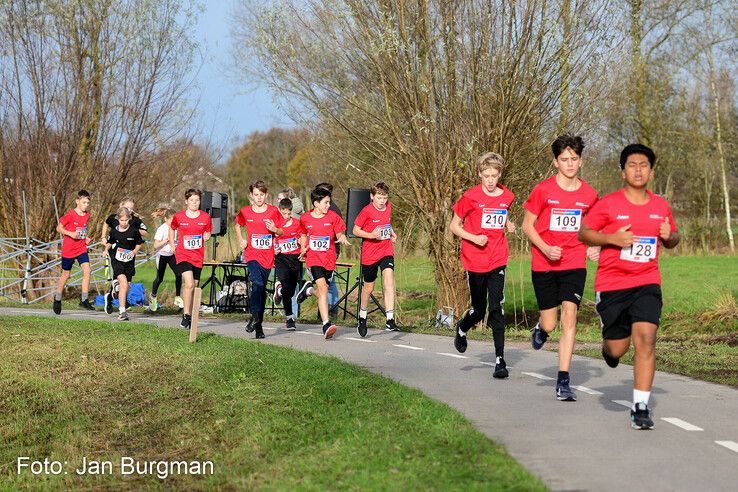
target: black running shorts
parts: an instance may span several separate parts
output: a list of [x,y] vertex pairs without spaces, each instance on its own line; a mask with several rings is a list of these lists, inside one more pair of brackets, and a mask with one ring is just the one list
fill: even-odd
[[387,268],[394,270],[394,256],[385,256],[375,263],[370,265],[361,265],[362,274],[364,282],[374,282],[377,278],[379,271],[383,272]]
[[194,280],[199,281],[201,276],[202,267],[197,267],[188,262],[184,261],[177,264],[177,272],[181,275],[185,272],[192,272]]
[[585,285],[587,271],[584,269],[577,269],[541,272],[532,271],[532,281],[539,309],[544,310],[554,308],[560,305],[564,301],[569,301],[579,306],[583,293]]
[[658,326],[660,322],[662,306],[662,292],[659,284],[649,284],[632,288],[612,291],[596,292],[596,309],[600,317],[603,335],[603,339],[622,339],[631,336],[632,324],[636,322],[648,322]]
[[314,282],[320,278],[326,279],[325,280],[329,285],[333,277],[333,271],[325,269],[324,267],[318,266],[310,266],[310,272]]

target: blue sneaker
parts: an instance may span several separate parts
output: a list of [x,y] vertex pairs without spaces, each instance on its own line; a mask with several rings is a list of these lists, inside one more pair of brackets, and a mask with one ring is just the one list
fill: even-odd
[[548,333],[544,330],[537,324],[533,330],[531,336],[531,343],[532,347],[536,350],[540,350],[545,343],[548,337]]
[[571,390],[568,379],[557,383],[556,389],[556,396],[557,400],[562,401],[576,401],[576,394]]

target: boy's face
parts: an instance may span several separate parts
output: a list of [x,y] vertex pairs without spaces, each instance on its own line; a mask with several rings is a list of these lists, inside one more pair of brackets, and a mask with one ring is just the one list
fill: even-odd
[[483,188],[488,192],[493,192],[497,186],[499,180],[501,176],[501,172],[497,169],[490,167],[480,172],[479,176],[481,180]]
[[319,201],[315,201],[314,204],[315,209],[324,214],[327,213],[330,207],[330,203],[331,199],[330,197],[325,197]]
[[90,198],[85,196],[76,199],[76,204],[79,210],[83,211],[81,212],[85,212],[88,210],[90,203]]
[[629,155],[623,167],[622,174],[623,178],[630,187],[639,189],[646,188],[647,184],[653,177],[653,170],[646,155],[636,153]]
[[125,229],[128,227],[130,219],[129,216],[124,215],[117,218],[121,229]]
[[250,193],[250,198],[254,206],[260,207],[266,202],[267,194],[256,188]]
[[279,211],[285,221],[289,221],[291,218],[291,210],[284,208],[280,208]]
[[579,172],[582,165],[582,161],[580,156],[574,152],[571,148],[567,147],[553,162],[554,167],[563,175],[570,179],[575,177]]
[[388,194],[383,194],[378,192],[377,194],[371,194],[371,200],[375,207],[380,210],[384,210],[388,201]]
[[188,210],[192,211],[196,211],[199,209],[200,203],[200,198],[197,194],[193,194],[188,199],[187,197],[186,202]]

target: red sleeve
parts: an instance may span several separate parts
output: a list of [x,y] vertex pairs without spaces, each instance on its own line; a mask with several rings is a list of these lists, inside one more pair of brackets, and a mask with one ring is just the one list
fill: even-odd
[[304,213],[300,218],[298,223],[297,234],[298,236],[307,235],[307,230],[304,223],[305,215]]
[[585,217],[584,220],[584,224],[589,228],[596,231],[600,231],[611,221],[610,217],[609,208],[606,200],[601,200],[596,203]]
[[210,216],[206,214],[207,220],[206,229],[205,227],[205,232],[212,232],[212,221]]
[[[368,218],[368,213],[366,212],[366,208],[365,208],[361,210],[361,211],[354,221],[354,225],[359,227],[362,230],[364,230],[364,225],[365,225]],[[364,232],[368,232],[370,231],[366,231]]]
[[67,213],[62,216],[59,221],[59,222],[62,226],[62,227],[66,229],[67,226],[70,222],[70,215],[68,211]]
[[530,195],[522,207],[538,217],[541,213],[545,203],[543,199],[543,192],[540,185],[535,186]]
[[334,233],[341,233],[346,231],[346,225],[342,218],[337,214],[334,214],[335,216],[333,220],[334,229]]
[[178,229],[179,227],[178,214],[179,213],[175,214],[170,225],[170,228],[174,230]]
[[470,201],[466,197],[462,195],[462,197],[454,204],[453,209],[454,213],[458,216],[463,219],[468,215],[471,210],[471,206]]
[[235,219],[236,224],[242,227],[246,225],[246,220],[242,213],[243,209],[242,208],[236,216]]

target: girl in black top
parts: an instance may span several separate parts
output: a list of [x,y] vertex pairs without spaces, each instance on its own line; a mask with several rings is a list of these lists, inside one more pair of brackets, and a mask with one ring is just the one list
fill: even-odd
[[[129,319],[126,311],[126,297],[131,279],[135,274],[135,257],[144,242],[138,229],[131,226],[132,213],[125,207],[120,207],[116,214],[118,225],[111,230],[105,249],[105,254],[109,256],[113,274],[119,283],[119,314],[118,319],[124,321]],[[111,313],[109,294],[106,294],[105,304],[106,312]]]

